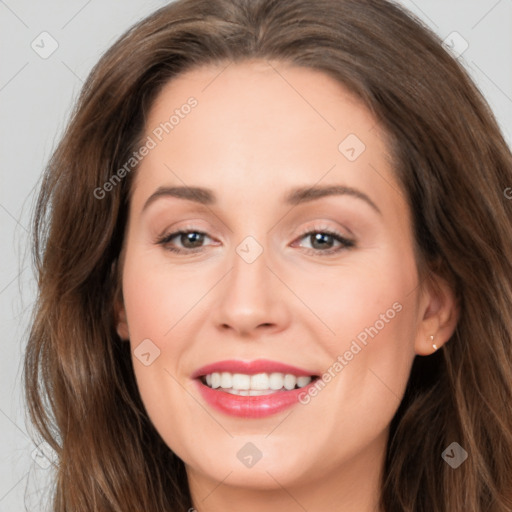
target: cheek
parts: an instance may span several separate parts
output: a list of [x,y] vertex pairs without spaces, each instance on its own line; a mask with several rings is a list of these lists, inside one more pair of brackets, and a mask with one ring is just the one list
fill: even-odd
[[[371,442],[378,434],[387,428],[399,405],[406,387],[414,355],[414,336],[416,321],[416,309],[409,279],[395,279],[392,271],[384,277],[378,272],[367,279],[355,274],[346,277],[343,292],[333,285],[325,290],[325,295],[318,295],[317,300],[324,303],[323,318],[337,334],[321,337],[329,362],[322,376],[327,385],[316,396],[304,397],[305,408],[314,411],[322,410],[322,422],[315,426],[319,437],[344,446],[338,450],[347,457]],[[329,443],[325,453],[326,461],[331,452],[333,444]]]
[[152,258],[145,258],[144,253],[126,258],[123,279],[123,292],[132,343],[145,338],[165,339],[186,314],[192,309],[196,309],[205,291],[205,282],[198,278],[197,273],[190,273],[183,269],[176,270],[165,265],[155,264]]
[[308,308],[321,320],[329,335],[323,337],[329,352],[333,357],[349,349],[351,341],[356,340],[363,346],[370,346],[369,340],[381,339],[379,346],[389,349],[393,346],[402,349],[407,342],[413,340],[413,325],[415,325],[414,290],[417,285],[417,271],[413,255],[406,253],[399,254],[395,251],[382,252],[354,257],[354,265],[349,261],[345,267],[319,269],[314,275],[296,282],[295,289],[307,304]]
[[[183,269],[175,270],[165,263],[157,262],[144,251],[135,249],[127,253],[123,271],[123,293],[128,323],[134,370],[138,389],[147,412],[152,422],[164,438],[173,440],[173,448],[181,454],[181,444],[175,439],[189,440],[187,434],[193,427],[191,419],[201,417],[205,413],[182,387],[188,385],[183,362],[191,359],[194,346],[190,341],[198,338],[196,331],[202,325],[199,319],[204,315],[207,301],[200,301],[211,286],[195,273]],[[176,421],[174,414],[180,410],[180,421]]]
[[340,275],[338,280],[324,279],[322,289],[308,295],[309,303],[333,333],[323,336],[322,342],[331,362],[326,371],[336,395],[340,396],[344,409],[351,409],[356,417],[358,412],[369,411],[387,421],[403,395],[414,356],[414,341],[417,324],[416,295],[414,291],[417,284],[416,264],[412,254],[390,251],[379,254],[377,258],[362,258]]

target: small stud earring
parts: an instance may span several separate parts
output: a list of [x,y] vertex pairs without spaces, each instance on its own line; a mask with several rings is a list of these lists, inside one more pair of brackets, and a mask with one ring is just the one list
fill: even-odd
[[[434,349],[434,351],[437,351],[438,348],[436,344],[433,343],[432,345]],[[432,334],[430,337],[431,342],[432,341],[434,340],[434,336]]]

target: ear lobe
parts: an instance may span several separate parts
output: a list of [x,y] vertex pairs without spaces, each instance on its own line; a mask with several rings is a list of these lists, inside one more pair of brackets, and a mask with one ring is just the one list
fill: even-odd
[[422,315],[417,333],[415,344],[415,350],[418,355],[429,355],[435,352],[434,344],[438,349],[449,340],[455,331],[460,314],[460,306],[453,289],[444,279],[437,275],[431,275],[425,288],[421,302],[419,314]]

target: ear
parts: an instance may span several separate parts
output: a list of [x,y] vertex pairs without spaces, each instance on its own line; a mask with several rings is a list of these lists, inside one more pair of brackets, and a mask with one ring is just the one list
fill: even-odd
[[122,287],[123,275],[122,271],[124,264],[126,246],[124,242],[123,243],[118,260],[119,261],[113,261],[111,267],[111,272],[112,278],[115,282],[115,286],[113,296],[113,306],[114,320],[117,332],[122,341],[129,341],[129,331],[126,310],[124,304],[123,292]]
[[420,299],[419,310],[419,317],[420,323],[418,327],[415,343],[415,352],[419,355],[430,355],[436,350],[433,346],[434,343],[438,349],[447,342],[454,333],[460,314],[460,308],[453,289],[445,280],[438,275],[432,273],[423,287]]
[[123,251],[121,254],[120,263],[113,262],[111,269],[112,276],[115,276],[115,287],[113,295],[113,312],[116,329],[119,336],[123,341],[129,341],[129,332],[126,311],[124,303],[122,288],[122,271],[121,273],[123,258]]
[[126,312],[123,301],[121,296],[121,298],[116,299],[114,307],[115,315],[116,330],[120,338],[124,341],[129,341],[129,332],[127,320]]

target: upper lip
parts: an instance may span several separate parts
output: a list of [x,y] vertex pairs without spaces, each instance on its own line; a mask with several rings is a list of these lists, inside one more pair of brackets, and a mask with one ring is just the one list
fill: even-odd
[[192,374],[191,378],[198,378],[216,372],[221,372],[238,373],[252,375],[260,373],[270,373],[277,372],[285,374],[291,374],[297,376],[316,376],[317,374],[309,370],[286,364],[276,361],[261,359],[249,361],[237,360],[224,360],[205,365],[198,369]]

